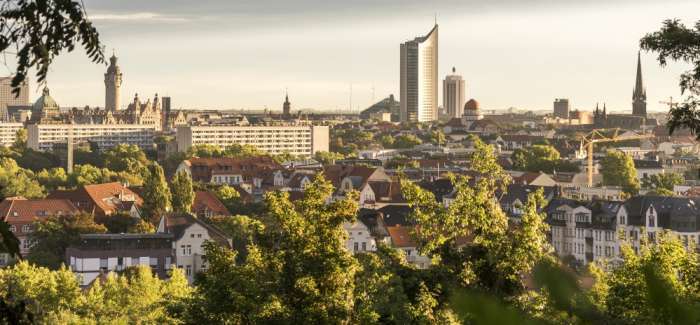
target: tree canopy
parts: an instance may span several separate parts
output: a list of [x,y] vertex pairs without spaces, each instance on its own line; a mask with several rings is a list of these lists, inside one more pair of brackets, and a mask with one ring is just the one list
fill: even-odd
[[609,150],[606,155],[601,161],[601,173],[603,177],[603,183],[606,185],[618,186],[622,187],[623,191],[630,194],[635,194],[641,189],[633,159],[628,155],[623,152],[616,150]]

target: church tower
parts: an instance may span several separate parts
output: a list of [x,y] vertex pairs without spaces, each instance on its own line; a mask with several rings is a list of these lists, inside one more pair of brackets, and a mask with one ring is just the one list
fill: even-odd
[[110,64],[104,76],[105,78],[105,109],[109,111],[115,111],[120,109],[120,88],[122,81],[122,74],[118,65],[117,64],[117,57],[113,54],[110,60]]
[[285,118],[289,118],[291,115],[291,105],[288,98],[288,94],[285,94],[285,101],[283,104],[283,117]]
[[641,67],[640,53],[638,51],[638,57],[635,86],[633,92],[633,115],[644,117],[646,117],[646,91],[643,85]]

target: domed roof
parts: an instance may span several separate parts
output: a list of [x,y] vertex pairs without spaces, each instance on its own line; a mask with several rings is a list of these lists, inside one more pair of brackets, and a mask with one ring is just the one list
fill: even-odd
[[43,92],[42,96],[33,104],[33,110],[36,111],[40,111],[47,108],[59,108],[59,105],[57,103],[50,95],[48,87],[43,88]]
[[467,102],[464,107],[465,110],[479,110],[479,102],[472,98],[468,101]]

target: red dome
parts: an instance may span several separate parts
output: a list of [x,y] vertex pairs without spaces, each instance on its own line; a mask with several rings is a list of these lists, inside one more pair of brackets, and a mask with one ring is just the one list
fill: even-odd
[[465,104],[464,109],[467,110],[479,110],[479,102],[474,99],[471,99]]

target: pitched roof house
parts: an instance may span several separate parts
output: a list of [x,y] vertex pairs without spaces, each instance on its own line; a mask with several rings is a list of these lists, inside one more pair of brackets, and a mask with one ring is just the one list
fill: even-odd
[[69,215],[77,213],[78,209],[69,200],[59,199],[28,199],[21,197],[9,197],[0,202],[0,220],[9,224],[10,229],[20,241],[20,253],[25,256],[29,251],[31,244],[29,236],[33,231],[33,222],[55,215]]
[[192,207],[192,213],[199,217],[224,216],[230,216],[231,214],[220,200],[212,193],[208,191],[196,191],[194,201]]
[[143,199],[135,192],[118,182],[100,184],[86,185],[73,190],[65,191],[56,191],[48,195],[48,198],[69,200],[79,209],[85,212],[93,214],[98,219],[120,212],[127,213],[133,217],[140,217],[139,207],[143,204]]

